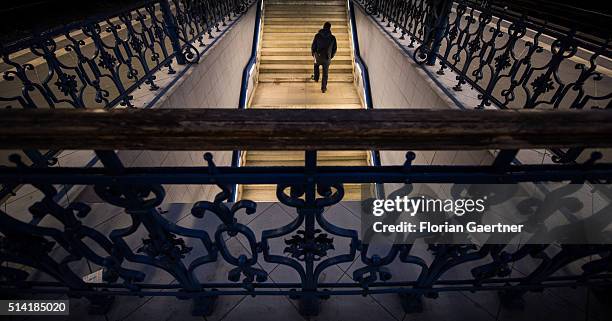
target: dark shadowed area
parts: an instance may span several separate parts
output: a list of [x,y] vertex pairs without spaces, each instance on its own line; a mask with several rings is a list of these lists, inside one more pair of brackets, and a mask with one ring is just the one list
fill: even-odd
[[35,33],[54,28],[77,21],[86,19],[98,15],[102,16],[110,14],[147,2],[146,0],[18,0],[20,1],[11,0],[9,1],[3,1],[0,11],[0,41],[4,43],[10,42],[22,38],[30,36]]
[[[90,18],[98,15],[102,16],[114,13],[151,0],[24,0],[3,1],[0,11],[0,42],[7,43],[30,36],[38,32],[55,28],[73,22]],[[595,35],[602,38],[609,36],[609,26],[612,20],[612,12],[607,1],[589,0],[585,1],[555,0],[538,0],[534,1],[524,0],[476,0],[476,2],[496,3],[500,7],[508,6],[519,12],[542,19],[570,28],[574,27],[583,33]]]

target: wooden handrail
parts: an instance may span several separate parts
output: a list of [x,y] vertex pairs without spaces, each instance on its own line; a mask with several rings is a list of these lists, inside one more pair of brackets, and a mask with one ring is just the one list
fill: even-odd
[[124,109],[109,110],[78,109],[0,109],[0,149],[31,149],[168,150],[315,150],[454,150],[595,147],[612,147],[612,110],[555,111],[521,110],[467,110],[384,109],[374,110],[303,109],[298,110],[264,109]]

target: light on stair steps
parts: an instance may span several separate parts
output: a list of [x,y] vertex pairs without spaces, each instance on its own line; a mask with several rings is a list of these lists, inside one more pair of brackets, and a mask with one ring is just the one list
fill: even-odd
[[[330,108],[357,109],[364,108],[355,86],[353,73],[354,67],[351,51],[346,5],[345,1],[287,1],[274,0],[265,2],[263,30],[259,64],[258,84],[251,100],[249,108]],[[332,32],[337,40],[338,49],[330,67],[328,92],[324,94],[320,92],[320,83],[312,82],[313,60],[310,50],[310,46],[315,35],[326,21],[332,22]],[[246,151],[243,166],[304,166],[304,152],[294,151]],[[369,153],[362,151],[320,151],[317,155],[318,166],[369,166]],[[277,201],[275,185],[242,185],[240,198],[258,201]],[[344,200],[359,200],[361,196],[361,186],[357,184],[346,184]]]

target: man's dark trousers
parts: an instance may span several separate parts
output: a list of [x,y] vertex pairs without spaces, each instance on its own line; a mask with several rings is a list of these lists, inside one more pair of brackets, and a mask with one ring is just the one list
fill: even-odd
[[318,54],[317,56],[316,54],[316,60],[314,66],[314,80],[317,81],[319,80],[319,76],[320,74],[319,70],[319,66],[321,66],[323,70],[322,73],[322,81],[321,88],[322,90],[326,90],[327,83],[330,63],[331,61],[328,59],[321,59]]

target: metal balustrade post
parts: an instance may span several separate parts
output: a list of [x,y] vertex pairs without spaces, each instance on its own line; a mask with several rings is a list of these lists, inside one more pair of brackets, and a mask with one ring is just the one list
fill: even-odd
[[[148,238],[142,240],[142,246],[134,253],[129,247],[125,246],[121,237],[115,237],[114,241],[123,245],[118,246],[118,253],[129,260],[137,263],[151,265],[163,270],[173,276],[181,287],[181,291],[185,295],[177,295],[177,299],[193,299],[192,316],[199,316],[210,315],[213,311],[216,296],[189,296],[190,293],[204,293],[202,286],[193,271],[183,262],[183,258],[191,251],[192,247],[187,246],[184,239],[175,234],[174,224],[164,219],[156,206],[162,203],[166,193],[160,185],[153,184],[145,185],[118,184],[107,186],[99,185],[95,187],[96,193],[103,199],[108,202],[124,208],[126,214],[130,216],[134,224],[131,228],[137,228],[141,225],[146,229]],[[100,150],[95,150],[96,155],[107,170],[116,173],[122,173],[125,169],[116,151]]]
[[[93,233],[78,221],[76,217],[84,217],[91,210],[87,205],[77,202],[73,202],[65,206],[59,204],[58,199],[62,197],[55,185],[45,183],[33,185],[43,195],[41,199],[33,203],[27,210],[32,219],[27,222],[16,219],[4,211],[4,206],[0,212],[0,259],[3,267],[0,271],[0,284],[9,280],[25,282],[24,273],[5,274],[9,267],[5,262],[11,261],[20,265],[27,266],[45,274],[58,281],[71,290],[80,291],[91,291],[84,296],[89,302],[88,313],[95,315],[104,315],[109,311],[115,299],[113,295],[106,295],[106,291],[93,291],[91,285],[84,281],[78,273],[68,267],[69,258],[85,259],[95,261],[95,254],[87,249],[83,239],[88,238],[94,241],[99,240],[100,234]],[[35,168],[48,168],[57,163],[53,156],[58,152],[45,153],[35,150],[24,150],[23,152]],[[51,217],[64,226],[63,230],[46,227],[41,222],[47,217]],[[12,154],[9,159],[18,168],[29,168],[18,154]],[[58,248],[62,248],[68,255],[61,259],[56,255]]]
[[162,12],[166,30],[171,42],[173,50],[179,65],[183,65],[187,62],[181,46],[177,28],[177,23],[172,12],[170,7],[169,0],[160,0],[160,8]]
[[302,284],[304,293],[300,299],[300,313],[305,316],[314,316],[318,314],[319,310],[319,298],[316,294],[317,290],[317,282],[315,274],[315,257],[312,251],[316,243],[316,236],[317,232],[315,226],[316,212],[323,209],[317,207],[316,200],[316,187],[315,178],[317,162],[317,152],[310,150],[305,152],[305,172],[306,176],[305,189],[305,206],[300,209],[305,218],[304,229],[304,240],[305,248],[309,249],[305,256],[305,263],[306,277]]
[[[21,151],[30,161],[14,154],[8,158],[16,166],[0,166],[0,201],[5,201],[20,185],[37,190],[27,207],[2,206],[0,210],[0,288],[3,295],[17,297],[45,293],[87,298],[91,303],[89,313],[106,314],[116,297],[171,297],[193,301],[193,315],[212,314],[216,298],[225,296],[286,297],[298,300],[302,316],[317,316],[321,302],[331,296],[399,294],[405,312],[422,312],[425,300],[438,298],[439,293],[468,291],[497,294],[503,307],[520,309],[529,297],[524,294],[549,288],[587,287],[596,293],[611,290],[612,243],[574,244],[563,238],[553,247],[523,239],[518,244],[492,238],[483,244],[449,244],[426,235],[428,252],[420,251],[426,242],[393,244],[385,257],[378,248],[368,251],[369,241],[355,229],[334,224],[325,218],[342,214],[326,209],[348,200],[346,184],[406,184],[400,191],[410,196],[414,190],[412,184],[451,184],[449,195],[473,198],[496,196],[490,205],[527,196],[515,209],[530,221],[574,217],[576,193],[612,199],[612,163],[599,152],[583,155],[594,149],[612,147],[612,113],[605,111],[450,110],[444,113],[433,110],[292,111],[256,110],[81,110],[36,108],[28,90],[45,94],[50,106],[61,100],[50,90],[53,81],[29,82],[29,64],[12,63],[0,45],[2,60],[16,69],[4,75],[6,81],[15,76],[25,87],[22,99],[0,97],[0,101],[17,101],[25,108],[0,109],[0,148]],[[498,78],[507,74],[518,81],[510,86],[504,108],[512,98],[514,88],[532,88],[523,107],[534,108],[543,103],[558,107],[565,94],[582,86],[585,80],[597,74],[596,51],[589,66],[579,65],[579,80],[568,85],[557,79],[561,67],[582,45],[576,34],[555,37],[547,65],[533,67],[530,58],[542,48],[536,38],[545,32],[537,29],[533,44],[521,60],[510,56],[525,30],[524,20],[516,21],[508,27],[506,47],[492,47],[501,31],[501,23],[491,31],[492,39],[481,39],[490,18],[482,9],[474,21],[475,14],[459,7],[453,21],[447,21],[453,2],[446,0],[391,1],[363,0],[391,24],[401,21],[398,4],[415,4],[419,24],[410,30],[426,28],[422,43],[422,63],[434,64],[443,40],[447,46],[439,56],[442,63],[475,86],[493,102]],[[317,150],[499,150],[491,164],[413,165],[416,153],[408,152],[403,166],[379,164],[380,154],[372,152],[374,166],[317,166]],[[160,0],[164,18],[155,21],[156,30],[164,28],[163,40],[172,39],[176,58],[191,61],[189,28],[204,14],[206,27],[223,23],[234,8],[247,2],[238,0],[192,2]],[[105,77],[114,81],[121,101],[129,105],[128,95],[161,68],[160,61],[133,85],[120,81],[119,72],[143,55],[138,42],[130,45],[134,52],[123,62],[116,46],[105,46],[98,21],[81,25],[99,53],[100,62],[84,57],[79,67],[91,66],[95,77],[84,85],[103,93],[97,81]],[[210,153],[203,155],[209,166],[166,167],[154,165],[125,167],[117,150],[234,150],[232,166],[216,166]],[[276,221],[265,227],[244,224],[244,215],[261,215],[255,202],[228,196],[238,184],[275,185],[277,201],[298,211],[292,222],[279,227]],[[198,197],[190,212],[198,221],[177,221],[162,184],[219,187],[218,195]],[[53,76],[64,77],[55,84],[75,107],[83,107],[74,86],[80,74],[61,64],[52,38],[46,42],[38,41],[35,55],[46,59]],[[304,166],[265,166],[239,169],[239,150],[306,150]],[[94,150],[103,167],[55,167],[59,149]],[[91,186],[104,205],[97,210],[57,186],[75,185]],[[297,279],[271,285],[260,263],[275,264],[298,274]],[[523,162],[516,157],[521,149],[545,148],[553,153],[552,162]],[[530,182],[539,192],[528,195],[519,188],[506,195],[478,184],[512,184]],[[600,207],[588,219],[602,228],[588,235],[603,234],[611,221],[611,203]],[[450,46],[461,42],[459,53],[480,60],[470,81],[470,64],[449,63]],[[346,281],[324,281],[324,274],[351,261],[359,265]],[[131,220],[128,226],[112,218],[99,231],[93,223],[110,207],[122,209],[117,216]],[[103,269],[102,282],[89,283],[82,280],[82,263]],[[512,273],[514,264],[530,265],[523,276]],[[158,280],[162,270],[176,281],[170,284]],[[478,74],[487,66],[492,67],[489,80]],[[418,274],[396,273],[402,269],[420,269]],[[130,22],[126,23],[131,36],[140,39]],[[163,67],[174,58],[164,52]],[[468,273],[457,278],[451,276],[457,270]],[[45,273],[53,280],[39,279],[38,273]],[[238,242],[240,250],[235,251],[230,242]],[[542,184],[553,181],[551,191]],[[592,101],[611,98],[609,93]],[[574,273],[558,274],[569,267]],[[465,29],[457,30],[466,17]],[[206,6],[214,11],[197,11]],[[182,20],[189,11],[189,23]],[[384,197],[382,188],[376,196]]]

